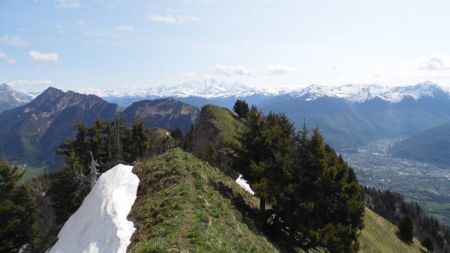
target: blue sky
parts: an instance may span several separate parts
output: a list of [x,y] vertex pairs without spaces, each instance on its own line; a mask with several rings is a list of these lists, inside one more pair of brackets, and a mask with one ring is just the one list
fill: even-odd
[[407,85],[429,80],[445,86],[450,85],[450,5],[450,1],[386,0],[316,0],[312,1],[294,0],[127,0],[0,0],[0,81],[7,82],[22,90],[39,89],[51,85],[65,89],[82,89],[88,87],[107,89],[142,88],[164,84],[170,85],[185,81],[210,78],[226,82],[238,82],[257,87],[292,87],[313,84],[334,85],[346,83],[375,83],[387,85]]

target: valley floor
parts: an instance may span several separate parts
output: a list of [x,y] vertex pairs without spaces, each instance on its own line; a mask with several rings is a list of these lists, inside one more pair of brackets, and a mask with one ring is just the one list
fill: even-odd
[[344,157],[355,170],[360,182],[365,185],[381,189],[390,190],[401,193],[410,199],[419,203],[431,214],[437,218],[445,225],[450,226],[450,168],[435,165],[426,163],[403,159],[393,157],[387,152],[394,140],[384,139],[372,143],[360,149],[355,153],[342,153]]

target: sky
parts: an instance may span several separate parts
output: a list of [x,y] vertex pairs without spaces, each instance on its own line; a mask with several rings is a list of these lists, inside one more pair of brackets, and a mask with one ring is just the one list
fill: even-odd
[[450,1],[422,0],[246,0],[0,0],[0,82],[6,82],[20,90],[39,90],[49,86],[78,90],[89,87],[102,90],[121,89],[140,89],[162,85],[172,85],[193,80],[213,79],[225,82],[240,82],[249,86],[265,88],[300,87],[312,84],[329,85],[352,84],[410,85],[428,80],[444,86],[450,86]]

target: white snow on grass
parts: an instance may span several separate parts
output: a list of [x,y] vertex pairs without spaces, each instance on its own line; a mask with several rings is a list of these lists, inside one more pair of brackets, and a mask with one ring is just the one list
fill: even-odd
[[236,179],[236,183],[246,191],[253,195],[254,195],[254,191],[252,190],[250,186],[247,182],[242,176],[243,175],[238,175],[240,176]]
[[139,183],[139,179],[132,171],[133,167],[120,164],[101,175],[91,191],[86,197],[80,207],[69,219],[64,225],[58,235],[58,241],[47,253],[125,253],[135,230],[134,223],[126,219],[136,199],[137,190]]

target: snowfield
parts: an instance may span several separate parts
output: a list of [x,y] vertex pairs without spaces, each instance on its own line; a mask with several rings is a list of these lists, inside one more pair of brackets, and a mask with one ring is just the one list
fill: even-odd
[[254,195],[254,191],[253,191],[248,183],[242,176],[243,175],[238,175],[240,176],[236,179],[236,183],[242,188],[246,191],[248,192],[252,195]]
[[58,241],[47,253],[125,253],[135,230],[134,223],[126,219],[136,199],[137,190],[139,183],[139,179],[132,171],[133,167],[120,164],[101,175],[91,191],[86,197],[80,207],[69,219],[64,225],[58,235]]

